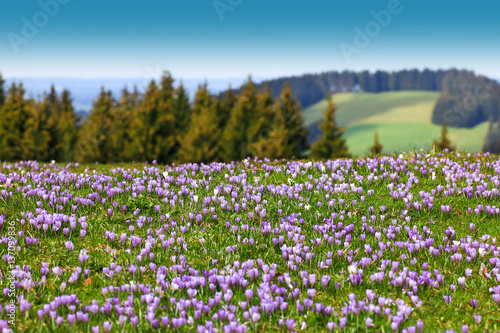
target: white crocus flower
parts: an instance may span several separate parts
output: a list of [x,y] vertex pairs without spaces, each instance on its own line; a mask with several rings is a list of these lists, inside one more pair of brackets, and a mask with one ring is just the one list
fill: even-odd
[[351,274],[356,274],[357,272],[357,267],[354,265],[349,265],[348,268],[348,272]]

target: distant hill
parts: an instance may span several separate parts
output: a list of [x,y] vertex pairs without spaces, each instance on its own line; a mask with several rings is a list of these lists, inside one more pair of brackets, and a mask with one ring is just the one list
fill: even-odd
[[382,71],[371,72],[367,71],[356,72],[352,71],[333,71],[316,74],[307,74],[299,76],[282,77],[275,79],[262,81],[257,87],[261,89],[264,85],[268,85],[271,89],[274,97],[278,97],[285,84],[289,84],[294,94],[300,102],[303,107],[305,108],[324,99],[329,91],[334,93],[345,92],[371,92],[375,93],[393,91],[406,91],[410,90],[427,91],[441,91],[443,79],[449,72],[456,71],[455,69],[445,70],[432,70],[426,69],[422,70],[412,69],[392,72]]
[[500,84],[496,81],[474,73],[469,71],[460,71],[452,70],[444,77],[442,85],[442,93],[433,112],[432,121],[436,124],[441,124],[445,121],[449,126],[456,127],[473,127],[488,120],[492,121],[496,121],[500,119]]
[[[384,152],[391,152],[408,151],[416,147],[430,149],[432,148],[432,141],[440,135],[441,126],[432,123],[432,116],[435,105],[440,97],[440,92],[414,91],[400,91],[398,92],[370,93],[342,93],[334,94],[332,98],[338,107],[337,116],[338,124],[346,128],[345,138],[351,153],[360,156],[365,155],[373,142],[374,133],[378,133]],[[488,123],[484,122],[469,129],[465,128],[449,128],[449,137],[458,149],[466,149],[471,152],[481,151],[488,128]],[[312,143],[318,134],[317,122],[322,120],[323,114],[326,107],[326,101],[321,101],[303,110],[306,125],[311,129],[309,139]]]

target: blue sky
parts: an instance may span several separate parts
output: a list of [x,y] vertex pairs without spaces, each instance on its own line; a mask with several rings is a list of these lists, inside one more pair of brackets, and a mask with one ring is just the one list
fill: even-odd
[[[159,76],[162,70],[170,70],[175,78],[186,79],[244,78],[249,74],[261,78],[334,70],[429,68],[433,69],[454,67],[470,69],[487,76],[500,78],[500,19],[500,2],[488,0],[468,1],[392,0],[325,1],[261,0],[164,0],[123,1],[101,0],[20,0],[3,2],[0,14],[0,73],[9,78],[43,77],[48,78],[146,78]],[[364,33],[368,31],[372,36],[368,45],[355,44],[356,27]],[[371,10],[379,14],[383,9],[390,14],[390,22],[384,26],[376,22]],[[354,47],[357,51],[346,57],[339,45]],[[28,29],[33,25],[38,31]]]

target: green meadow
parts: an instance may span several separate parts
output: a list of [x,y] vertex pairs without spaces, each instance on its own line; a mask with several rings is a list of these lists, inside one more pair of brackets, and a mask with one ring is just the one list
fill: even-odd
[[[363,156],[368,152],[368,148],[373,144],[374,133],[379,133],[379,140],[385,151],[391,153],[410,150],[416,147],[427,149],[432,149],[432,141],[440,135],[441,127],[431,123],[432,111],[439,97],[440,92],[414,91],[401,91],[397,92],[375,93],[342,93],[336,94],[332,97],[338,108],[337,115],[337,124],[346,128],[345,137],[351,153],[358,156]],[[485,122],[473,128],[450,128],[448,134],[454,145],[460,150],[466,150],[472,152],[481,151],[489,124]],[[326,101],[322,101],[304,109],[305,124],[309,126],[322,120],[324,111],[326,107]]]

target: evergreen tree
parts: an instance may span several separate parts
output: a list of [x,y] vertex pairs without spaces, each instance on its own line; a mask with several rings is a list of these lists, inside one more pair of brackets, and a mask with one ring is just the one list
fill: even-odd
[[33,100],[24,98],[25,92],[22,84],[12,83],[8,94],[4,104],[0,110],[0,160],[6,160],[11,161],[32,159],[38,157],[40,152],[47,149],[46,144],[46,136],[42,133],[38,133],[40,122],[37,111]]
[[249,140],[250,144],[249,148],[252,156],[264,157],[267,153],[267,147],[269,143],[269,139],[271,132],[273,129],[273,125],[276,120],[276,114],[275,101],[272,95],[271,90],[267,84],[263,87],[263,91],[257,94],[257,106],[255,114],[255,119],[249,128]]
[[486,136],[483,148],[483,152],[488,152],[496,154],[500,154],[500,119],[496,122],[494,122],[493,118],[490,118],[489,130],[487,136]]
[[444,121],[442,125],[441,133],[441,137],[433,142],[433,146],[437,149],[441,151],[446,150],[444,149],[448,149],[451,151],[456,149],[452,146],[450,141],[447,135],[448,131],[448,127],[446,121]]
[[174,145],[172,148],[172,155],[169,159],[170,162],[178,159],[179,151],[180,151],[185,134],[188,129],[190,125],[191,119],[191,107],[189,101],[189,96],[182,83],[176,88],[173,103],[173,115],[174,113],[173,121],[175,122],[173,131]]
[[65,89],[62,93],[60,99],[53,85],[50,92],[43,97],[43,101],[37,103],[40,121],[40,131],[46,131],[48,135],[47,144],[47,158],[62,162],[60,161],[68,162],[74,159],[73,151],[76,141],[77,124],[78,118],[75,113],[72,103],[72,99],[69,91]]
[[221,142],[220,138],[221,130],[218,125],[218,116],[216,112],[215,103],[212,98],[207,89],[207,85],[205,84],[198,88],[193,105],[192,118],[191,123],[181,143],[181,148],[179,152],[179,157],[182,162],[193,162],[198,163],[202,162],[206,163],[216,161],[219,154]]
[[5,103],[5,89],[4,87],[5,81],[0,73],[0,110]]
[[36,102],[30,99],[28,99],[23,109],[25,120],[23,126],[21,145],[22,147],[22,160],[30,160],[47,161],[51,157],[49,147],[50,135],[47,129],[47,120],[39,108],[40,102]]
[[173,78],[169,72],[165,72],[160,79],[160,90],[158,114],[157,120],[158,124],[156,130],[151,138],[152,142],[151,146],[153,147],[154,153],[151,157],[145,160],[151,160],[155,159],[162,163],[172,163],[176,152],[176,126],[177,124],[173,107],[175,91]]
[[115,104],[111,91],[106,91],[102,87],[100,94],[94,102],[88,118],[83,124],[79,133],[77,155],[79,160],[86,162],[94,162],[107,163],[115,161],[115,152],[113,147],[113,143],[111,139],[113,131],[113,121],[112,110]]
[[276,158],[280,159],[284,158],[288,159],[293,158],[300,158],[302,153],[306,149],[307,143],[307,130],[303,124],[303,117],[301,113],[302,109],[296,98],[293,94],[288,84],[286,84],[281,92],[279,101],[276,105],[275,117],[266,147],[266,156],[261,157]]
[[58,160],[57,155],[59,155],[60,145],[59,147],[60,141],[59,134],[57,129],[60,116],[59,112],[60,104],[54,85],[52,85],[49,93],[44,95],[42,104],[41,102],[39,108],[42,120],[49,135],[48,146],[48,155],[51,157],[49,158]]
[[217,114],[219,119],[219,126],[223,131],[226,126],[231,115],[231,111],[234,107],[238,99],[237,95],[234,91],[230,85],[228,89],[224,93],[220,93],[216,101],[215,106],[217,110]]
[[378,133],[375,133],[374,138],[374,143],[372,147],[370,148],[370,152],[373,154],[379,154],[382,152],[382,148],[383,148],[378,139]]
[[313,144],[312,149],[312,156],[316,158],[325,158],[323,159],[334,158],[349,157],[348,150],[343,136],[345,129],[336,125],[335,116],[337,110],[336,106],[332,101],[331,95],[327,95],[327,100],[328,106],[324,114],[324,121],[318,126],[322,133],[318,141]]
[[136,88],[131,93],[124,87],[120,98],[115,107],[112,108],[111,115],[113,122],[113,130],[111,133],[111,137],[112,145],[116,155],[115,156],[117,161],[131,161],[133,160],[130,148],[132,138],[129,130],[132,124],[136,109],[138,105],[140,96]]
[[223,143],[221,153],[223,160],[230,161],[239,160],[248,156],[250,152],[248,148],[248,130],[257,105],[256,90],[255,86],[250,76],[246,84],[242,86],[240,95],[231,112],[228,123],[224,130],[222,138]]
[[152,80],[139,103],[130,132],[132,137],[131,150],[132,155],[135,160],[144,161],[151,161],[156,160],[160,163],[167,163],[172,161],[175,147],[175,121],[173,111],[173,97],[174,93],[173,80],[167,72],[160,80],[160,87]]
[[58,144],[58,154],[54,157],[57,161],[66,162],[74,161],[74,149],[76,144],[78,131],[77,124],[79,119],[76,114],[73,106],[73,102],[70,91],[64,88],[61,95],[59,113],[59,121],[57,122]]

